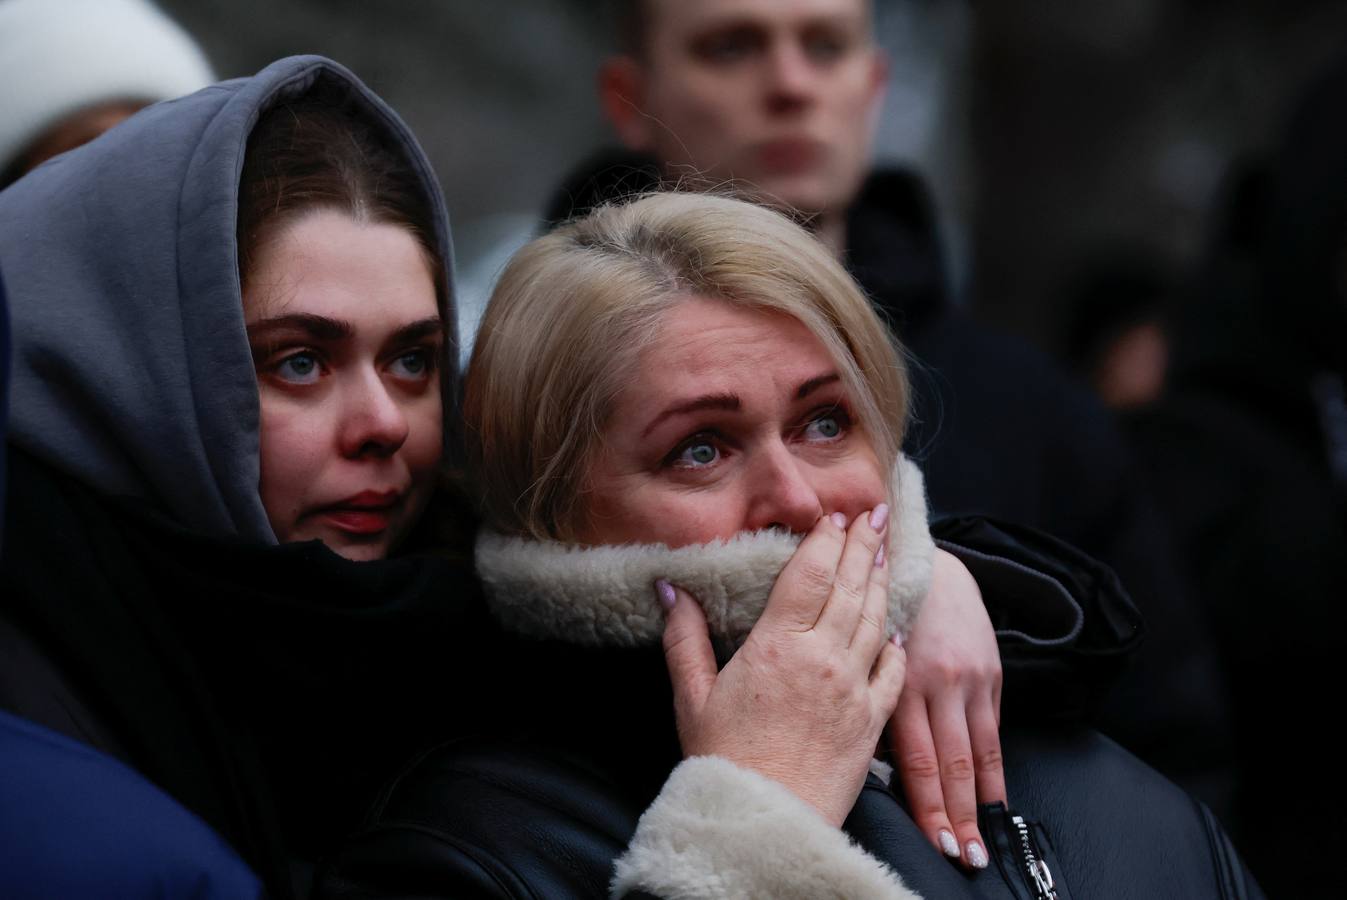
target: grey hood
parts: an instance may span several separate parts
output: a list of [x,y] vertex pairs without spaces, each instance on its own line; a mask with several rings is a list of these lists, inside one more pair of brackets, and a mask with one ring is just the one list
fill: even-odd
[[[223,82],[188,96],[151,107],[89,144],[49,161],[0,194],[0,257],[11,305],[13,343],[10,442],[105,494],[143,499],[192,530],[276,542],[259,497],[257,384],[244,326],[236,241],[238,187],[248,136],[263,111],[325,83],[341,92],[410,157],[431,200],[442,259],[451,260],[447,214],[432,168],[405,123],[347,69],[319,56],[279,60],[253,77]],[[457,360],[452,310],[443,310],[451,334],[444,364]]]

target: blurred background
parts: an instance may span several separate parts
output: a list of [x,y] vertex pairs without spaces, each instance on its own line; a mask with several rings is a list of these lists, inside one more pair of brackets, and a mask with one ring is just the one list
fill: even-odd
[[[1323,67],[1347,33],[1347,3],[1335,0],[916,0],[878,0],[881,38],[893,69],[876,155],[915,164],[930,179],[939,202],[956,291],[979,317],[1063,353],[1070,328],[1061,311],[1091,267],[1122,255],[1127,267],[1162,278],[1193,263],[1202,251],[1211,206],[1233,166],[1265,154],[1281,133],[1289,102],[1310,76]],[[198,37],[221,76],[249,75],[280,55],[322,52],[348,65],[401,112],[425,144],[448,195],[468,318],[514,243],[529,233],[546,198],[565,172],[609,137],[594,94],[594,68],[611,46],[601,3],[590,0],[399,0],[375,4],[351,0],[162,0],[161,5]]]

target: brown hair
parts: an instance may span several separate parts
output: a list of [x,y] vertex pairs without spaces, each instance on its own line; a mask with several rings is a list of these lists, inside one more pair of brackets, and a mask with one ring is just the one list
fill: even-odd
[[422,247],[434,276],[442,317],[448,314],[445,266],[436,245],[433,207],[423,183],[407,154],[371,123],[369,115],[344,96],[319,84],[301,97],[280,103],[263,114],[249,137],[239,188],[237,235],[241,284],[246,285],[254,252],[276,229],[315,209],[336,209],[363,223],[389,223],[408,229]]
[[627,204],[603,207],[528,244],[506,267],[485,313],[465,380],[464,416],[468,483],[489,526],[505,532],[567,541],[579,525],[580,501],[611,410],[645,348],[658,339],[663,320],[689,295],[720,300],[741,307],[790,316],[803,324],[828,348],[885,472],[892,472],[901,443],[907,408],[906,372],[897,345],[854,280],[818,240],[780,213],[742,201],[698,193],[656,193]]

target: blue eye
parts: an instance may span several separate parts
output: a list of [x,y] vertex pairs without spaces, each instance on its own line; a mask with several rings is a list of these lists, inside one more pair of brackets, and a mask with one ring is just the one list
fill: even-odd
[[843,424],[839,416],[834,414],[825,414],[814,419],[806,425],[805,434],[807,439],[828,441],[833,440],[840,436],[843,430]]
[[399,377],[412,380],[424,379],[434,367],[434,361],[430,352],[423,349],[420,349],[403,354],[395,359],[392,366],[394,373]]
[[278,363],[275,370],[278,376],[286,381],[298,384],[308,384],[316,382],[320,374],[320,363],[314,354],[307,352],[300,352],[287,357]]
[[720,457],[719,450],[711,443],[703,440],[691,443],[682,448],[675,460],[675,465],[693,468],[697,468],[707,466],[717,461]]

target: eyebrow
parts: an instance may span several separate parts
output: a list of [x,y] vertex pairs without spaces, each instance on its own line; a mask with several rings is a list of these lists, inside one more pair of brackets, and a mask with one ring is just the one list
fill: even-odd
[[405,344],[412,343],[433,335],[442,336],[444,331],[443,320],[437,316],[433,316],[414,321],[398,329],[389,340],[389,343]]
[[671,417],[708,409],[731,410],[738,410],[741,406],[740,398],[736,395],[730,394],[714,394],[701,397],[669,407],[664,410],[649,423],[642,433],[642,438],[646,437],[661,423]]
[[[710,409],[735,411],[741,408],[741,399],[735,394],[712,394],[700,397],[666,408],[648,424],[642,433],[642,438],[648,436],[657,426],[670,417]],[[798,387],[795,394],[797,400],[805,398],[820,388],[840,381],[840,376],[836,373],[828,373],[807,380]]]
[[275,331],[288,330],[303,331],[314,339],[329,341],[345,339],[354,335],[354,328],[350,323],[343,320],[309,314],[290,314],[260,320],[247,326],[246,331],[250,340],[254,341]]
[[797,399],[803,399],[821,387],[841,381],[839,373],[830,373],[807,380],[797,389],[796,396]]
[[[276,331],[293,330],[303,332],[315,340],[332,341],[348,339],[354,335],[355,330],[351,323],[344,320],[310,314],[291,314],[260,320],[246,327],[248,338],[254,342]],[[410,343],[443,331],[443,320],[436,315],[411,322],[399,328],[389,339],[389,343]]]

